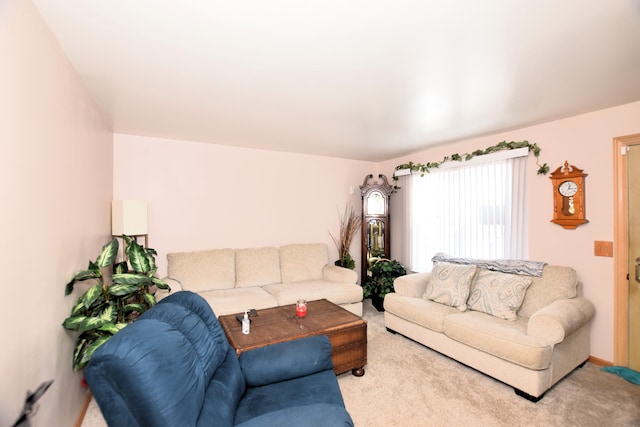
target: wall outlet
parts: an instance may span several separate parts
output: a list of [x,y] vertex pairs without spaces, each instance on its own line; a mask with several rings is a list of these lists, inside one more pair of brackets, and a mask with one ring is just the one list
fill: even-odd
[[609,241],[594,241],[594,255],[597,256],[609,257],[613,257],[613,242]]

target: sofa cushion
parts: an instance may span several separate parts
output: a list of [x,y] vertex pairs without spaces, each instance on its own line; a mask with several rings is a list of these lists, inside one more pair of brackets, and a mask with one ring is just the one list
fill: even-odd
[[530,336],[526,334],[527,323],[528,319],[520,317],[514,321],[510,322],[481,312],[473,311],[446,316],[444,320],[443,328],[445,335],[452,339],[510,362],[529,369],[536,370],[547,369],[551,364],[553,345],[546,340]]
[[235,287],[261,286],[269,284],[281,282],[279,254],[277,247],[265,247],[263,248],[258,248],[236,249],[235,254],[236,282]]
[[189,290],[197,292],[218,289],[224,289],[233,288],[235,283],[235,258],[233,249],[217,249],[215,250],[208,250],[188,252],[170,253],[167,255],[168,261],[168,276],[180,282],[184,290]]
[[300,281],[322,279],[322,271],[324,266],[328,264],[328,249],[326,244],[291,244],[282,246],[279,251],[280,255],[281,278],[283,283],[288,283]]
[[525,296],[526,291],[532,281],[532,277],[513,274],[504,273],[482,269],[478,269],[476,276],[473,280],[467,305],[469,309],[482,312],[511,321],[516,320],[517,316],[516,313],[521,306]]
[[214,290],[199,292],[199,295],[203,297],[212,308],[217,316],[244,312],[249,309],[262,309],[274,307],[278,305],[276,299],[260,287],[247,287],[245,288],[238,288]]
[[521,308],[518,313],[519,316],[530,317],[538,310],[556,300],[569,298],[573,298],[577,296],[577,276],[576,272],[573,268],[559,266],[547,265],[544,267],[542,277],[533,277],[532,282],[527,291]]
[[[344,403],[336,377],[331,369],[307,376],[257,387],[249,387],[239,404],[236,412],[235,425],[241,425],[245,424],[253,426],[285,426],[290,425],[313,426],[348,426],[353,425],[344,407]],[[298,418],[306,416],[308,411],[311,415],[312,419]],[[336,424],[335,411],[340,415]],[[286,416],[280,416],[280,411],[285,411]]]
[[384,303],[384,311],[439,333],[443,333],[443,323],[446,316],[453,314],[458,314],[461,312],[453,307],[438,303],[425,299],[402,295],[395,293],[390,293],[385,296]]
[[466,303],[469,295],[471,283],[477,268],[475,265],[461,265],[444,262],[436,262],[429,278],[423,298],[457,308],[461,311],[465,311],[467,307]]
[[262,288],[274,297],[279,305],[293,304],[299,299],[305,299],[309,301],[322,299],[325,298],[336,305],[360,302],[363,298],[362,286],[355,284],[349,284],[330,282],[322,280],[310,280],[293,283],[284,283],[267,285]]

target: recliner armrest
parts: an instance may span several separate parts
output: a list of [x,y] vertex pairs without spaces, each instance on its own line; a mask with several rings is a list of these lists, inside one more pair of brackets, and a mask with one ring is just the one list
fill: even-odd
[[331,282],[355,284],[358,277],[356,272],[352,270],[342,267],[328,264],[323,267],[322,275],[323,273],[323,279]]
[[583,297],[578,297],[574,298],[557,300],[535,312],[530,318],[527,327],[527,334],[536,337],[550,341],[555,344],[563,341],[568,336],[592,320],[595,313],[595,307],[590,301]]
[[425,272],[421,273],[416,273],[404,275],[399,277],[394,280],[394,287],[395,293],[406,296],[419,298],[423,296],[426,290],[426,286],[431,273],[432,272]]
[[333,364],[331,358],[332,347],[327,335],[319,335],[271,345],[241,353],[239,360],[241,369],[247,385],[252,386],[259,386],[310,375],[321,371],[333,369]]

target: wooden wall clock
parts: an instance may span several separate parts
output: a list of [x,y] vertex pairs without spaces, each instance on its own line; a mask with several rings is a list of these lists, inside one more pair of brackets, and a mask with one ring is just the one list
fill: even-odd
[[549,175],[553,185],[554,214],[551,222],[558,224],[567,229],[574,229],[578,226],[590,222],[586,219],[585,198],[585,179],[588,174],[584,174],[583,170],[569,164],[566,160],[564,164]]

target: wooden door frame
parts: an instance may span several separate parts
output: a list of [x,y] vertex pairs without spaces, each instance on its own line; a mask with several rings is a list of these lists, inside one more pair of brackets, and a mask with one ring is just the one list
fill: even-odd
[[613,143],[614,173],[614,364],[622,366],[628,366],[628,351],[629,345],[628,338],[629,328],[628,293],[629,279],[627,279],[628,272],[628,205],[627,182],[627,154],[622,154],[626,147],[632,145],[640,145],[640,134],[614,138]]

